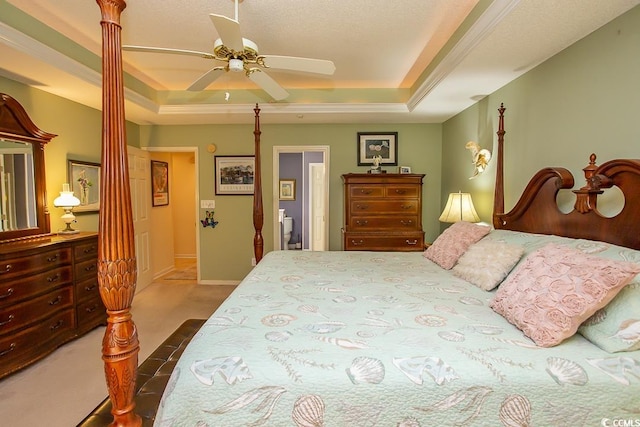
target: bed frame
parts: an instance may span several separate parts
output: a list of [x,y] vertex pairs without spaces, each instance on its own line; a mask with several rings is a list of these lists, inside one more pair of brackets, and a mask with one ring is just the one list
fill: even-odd
[[[136,327],[132,320],[130,310],[136,286],[136,265],[126,146],[120,16],[126,5],[125,0],[96,0],[102,12],[103,66],[103,130],[102,143],[101,210],[99,224],[98,278],[101,296],[107,309],[108,319],[102,350],[106,380],[112,405],[113,426],[141,426],[141,418],[135,414],[134,396],[139,347]],[[576,196],[574,211],[565,215],[557,208],[556,197],[559,190],[573,188],[574,180],[570,172],[563,168],[545,168],[535,175],[512,210],[504,214],[503,144],[504,140],[504,106],[500,106],[499,113],[498,146],[493,223],[496,228],[600,240],[640,250],[640,234],[637,221],[632,216],[640,210],[640,192],[633,190],[640,187],[640,160],[612,160],[600,166],[595,165],[596,155],[592,154],[588,165],[584,170],[587,184],[574,192]],[[263,256],[263,213],[261,179],[259,106],[255,106],[255,165],[253,219],[255,231],[254,240],[254,251],[257,262]],[[614,185],[623,191],[626,203],[621,213],[613,218],[606,218],[597,212],[597,196]]]

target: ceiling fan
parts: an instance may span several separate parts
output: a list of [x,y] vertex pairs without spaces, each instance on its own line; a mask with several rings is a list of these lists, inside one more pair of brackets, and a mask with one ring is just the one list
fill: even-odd
[[227,63],[223,65],[214,67],[201,76],[186,89],[190,91],[202,91],[226,72],[244,72],[247,77],[259,86],[273,98],[278,101],[284,99],[290,94],[265,72],[267,68],[331,75],[336,71],[333,61],[299,57],[271,55],[260,55],[257,44],[250,40],[242,37],[238,20],[238,0],[235,0],[235,20],[222,15],[210,14],[210,18],[220,38],[215,40],[212,53],[181,49],[127,45],[122,46],[123,50],[130,51],[190,55]]

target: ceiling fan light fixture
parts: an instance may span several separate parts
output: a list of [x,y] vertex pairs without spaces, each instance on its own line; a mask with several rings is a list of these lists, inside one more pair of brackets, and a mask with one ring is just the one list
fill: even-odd
[[229,70],[233,72],[240,72],[244,70],[244,63],[241,59],[237,59],[233,58],[229,60]]

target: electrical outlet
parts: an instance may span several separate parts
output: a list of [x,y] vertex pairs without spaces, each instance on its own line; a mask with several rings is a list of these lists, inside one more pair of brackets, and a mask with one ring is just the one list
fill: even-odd
[[256,266],[256,258],[254,257],[252,257],[251,262],[251,266]]

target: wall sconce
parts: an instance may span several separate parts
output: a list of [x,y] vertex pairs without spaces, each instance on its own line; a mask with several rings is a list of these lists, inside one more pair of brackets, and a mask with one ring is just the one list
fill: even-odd
[[79,230],[75,230],[71,228],[70,224],[75,221],[75,217],[72,212],[73,207],[80,205],[80,200],[76,197],[75,197],[73,192],[69,190],[69,183],[63,183],[63,191],[60,192],[60,196],[53,201],[54,206],[63,208],[65,213],[61,218],[66,224],[66,228],[59,231],[59,234],[72,234],[79,233]]
[[470,150],[472,155],[472,162],[474,165],[474,174],[468,179],[474,179],[483,172],[486,168],[491,158],[491,152],[487,149],[481,149],[478,143],[474,141],[470,141],[466,143],[465,148]]
[[480,222],[480,219],[474,207],[470,193],[463,193],[459,192],[457,193],[450,193],[445,207],[439,219],[440,222],[453,223],[463,221],[475,223]]

